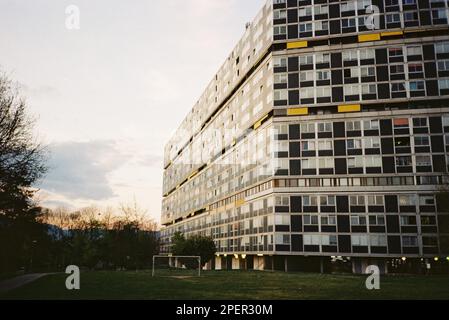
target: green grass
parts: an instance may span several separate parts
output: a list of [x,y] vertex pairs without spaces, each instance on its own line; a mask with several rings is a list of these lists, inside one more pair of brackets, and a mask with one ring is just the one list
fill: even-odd
[[169,300],[173,299],[192,300],[202,300],[277,299],[282,300],[335,299],[449,299],[449,276],[386,276],[381,278],[381,291],[368,291],[365,287],[365,277],[349,275],[328,275],[293,273],[291,274],[263,272],[221,272],[207,272],[200,278],[185,278],[179,279],[167,277],[160,277],[152,278],[150,272],[89,272],[81,274],[81,291],[69,291],[65,289],[65,274],[59,274],[45,277],[33,283],[9,293],[0,299],[89,299],[156,299]]

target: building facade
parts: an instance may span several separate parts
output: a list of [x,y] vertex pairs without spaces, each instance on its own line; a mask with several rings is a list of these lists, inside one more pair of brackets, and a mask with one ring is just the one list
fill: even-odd
[[325,0],[269,0],[252,23],[248,24],[244,35],[166,147],[162,213],[162,251],[169,254],[171,238],[175,232],[212,236],[217,246],[217,256],[208,266],[215,269],[302,270],[347,266],[355,272],[362,272],[365,266],[376,264],[385,272],[436,268],[449,261],[449,208],[445,196],[449,163],[449,45],[448,0],[371,0],[349,1]]

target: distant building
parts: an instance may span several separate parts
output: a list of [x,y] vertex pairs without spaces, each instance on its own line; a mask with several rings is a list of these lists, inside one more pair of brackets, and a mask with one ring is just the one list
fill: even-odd
[[349,262],[353,272],[363,272],[366,266],[377,263],[385,273],[405,268],[415,271],[430,264],[443,263],[449,253],[449,209],[438,205],[436,190],[447,182],[449,142],[449,37],[447,0],[365,0],[355,1],[319,0],[274,0],[266,3],[253,22],[247,25],[245,34],[212,80],[204,93],[166,146],[162,222],[165,227],[162,231],[163,251],[169,253],[171,236],[176,232],[213,236],[219,252],[209,267],[219,269],[263,269],[304,270],[317,267],[328,268],[331,262]]

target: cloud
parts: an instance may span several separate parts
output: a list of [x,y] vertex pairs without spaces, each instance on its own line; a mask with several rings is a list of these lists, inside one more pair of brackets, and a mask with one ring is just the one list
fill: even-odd
[[93,141],[89,142],[68,142],[55,144],[50,147],[51,152],[50,169],[47,176],[41,185],[41,188],[49,192],[59,194],[71,200],[91,200],[95,201],[108,200],[117,196],[114,192],[108,180],[109,175],[120,168],[128,161],[129,157],[124,153],[119,150],[116,142],[112,141]]

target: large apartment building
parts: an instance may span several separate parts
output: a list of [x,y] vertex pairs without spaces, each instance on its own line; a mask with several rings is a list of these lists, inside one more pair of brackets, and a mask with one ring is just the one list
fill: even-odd
[[448,0],[369,0],[349,1],[327,0],[268,0],[252,23],[248,23],[244,35],[168,144],[165,151],[164,194],[162,209],[162,251],[169,254],[171,237],[176,232],[212,236],[219,252],[208,267],[216,269],[258,269],[305,270],[316,267],[327,268],[333,265],[349,265],[354,272],[362,272],[366,266],[376,264],[384,273],[401,269],[438,268],[439,264],[449,263],[449,206],[442,192],[448,184],[449,150],[449,49]]

